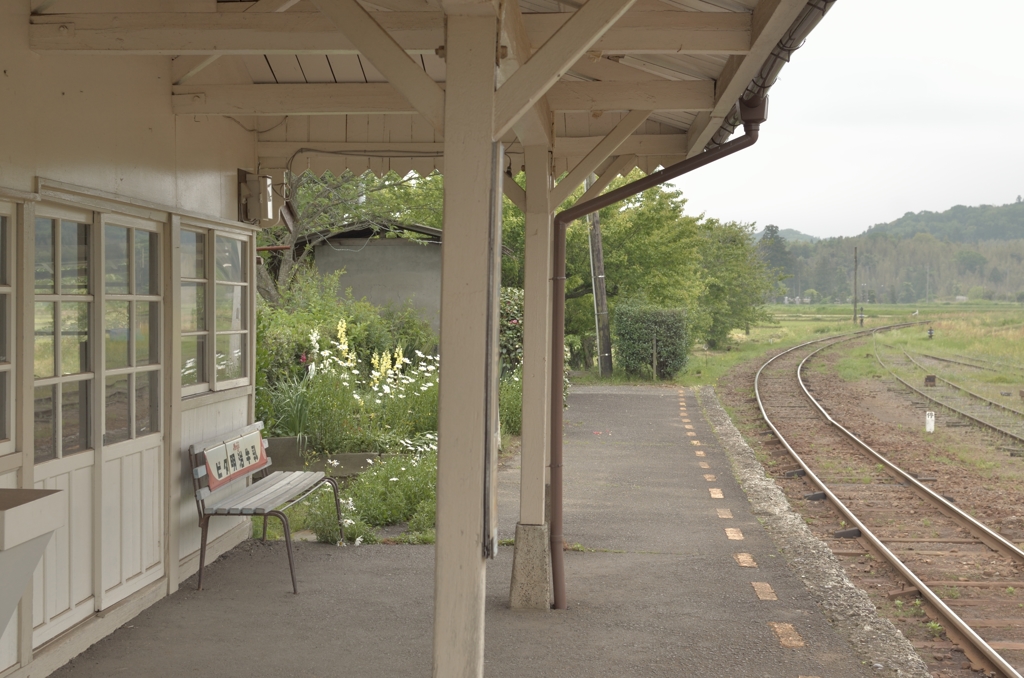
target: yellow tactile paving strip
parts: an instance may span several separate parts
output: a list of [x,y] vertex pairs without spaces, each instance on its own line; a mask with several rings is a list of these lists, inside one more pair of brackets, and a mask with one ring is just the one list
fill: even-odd
[[[793,625],[788,623],[773,622],[769,624],[782,646],[788,648],[802,648],[805,644],[802,638]],[[750,582],[757,598],[762,601],[778,601],[778,595],[769,582]],[[683,391],[679,391],[680,405],[680,416],[683,422],[687,437],[696,437],[696,433],[687,412]],[[733,557],[738,567],[757,569],[757,563],[751,553],[734,553]],[[745,540],[740,528],[724,528],[727,539],[737,541]],[[722,488],[708,488],[711,499],[724,499],[724,494]],[[730,509],[716,509],[718,517],[722,519],[732,519],[733,515]],[[715,482],[718,478],[712,473],[702,473],[704,481]],[[703,470],[711,470],[711,465],[705,461],[698,461],[698,467]],[[695,450],[695,457],[706,458],[704,450]],[[699,446],[699,440],[690,440],[691,444]],[[799,676],[799,678],[819,678],[815,676]]]

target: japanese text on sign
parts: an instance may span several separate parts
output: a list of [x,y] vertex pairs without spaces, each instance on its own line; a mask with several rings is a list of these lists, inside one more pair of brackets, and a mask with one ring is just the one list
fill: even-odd
[[259,431],[255,431],[205,451],[206,466],[209,479],[209,487],[211,491],[237,478],[248,474],[262,466],[266,465],[266,457]]

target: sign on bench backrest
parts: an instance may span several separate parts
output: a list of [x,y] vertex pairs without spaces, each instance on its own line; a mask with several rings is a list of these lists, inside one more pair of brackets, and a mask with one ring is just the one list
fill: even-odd
[[260,432],[256,430],[217,446],[204,450],[209,490],[214,491],[220,487],[236,479],[252,473],[267,465],[267,458]]

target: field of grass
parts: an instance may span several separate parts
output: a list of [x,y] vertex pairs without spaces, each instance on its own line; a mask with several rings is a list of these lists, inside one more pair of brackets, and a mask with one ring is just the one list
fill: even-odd
[[[1024,366],[1024,321],[1024,307],[1018,304],[985,302],[956,304],[940,303],[916,305],[867,304],[863,307],[865,328],[932,319],[936,337],[928,346],[934,351],[965,351],[995,360],[1005,360]],[[732,344],[727,350],[706,350],[699,345],[694,348],[687,365],[676,377],[673,383],[686,386],[715,384],[719,378],[737,364],[753,359],[771,350],[789,347],[807,341],[861,328],[853,322],[852,305],[776,305],[768,307],[774,318],[774,323],[751,327],[749,334],[736,330],[731,334]],[[862,348],[846,357],[838,368],[843,377],[849,379],[875,376],[879,369],[872,358],[866,358]],[[617,383],[651,383],[644,379],[628,375],[618,370],[610,379],[601,380],[593,369],[573,376],[574,384]],[[912,328],[889,335],[910,341],[927,341],[925,329]],[[995,348],[1000,343],[1016,345]]]

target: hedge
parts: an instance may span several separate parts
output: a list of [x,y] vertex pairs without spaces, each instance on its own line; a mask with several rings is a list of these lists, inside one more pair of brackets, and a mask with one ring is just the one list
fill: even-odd
[[616,362],[628,373],[635,375],[652,373],[654,342],[657,339],[657,378],[671,379],[685,366],[692,343],[685,310],[660,308],[652,306],[626,303],[618,306],[615,311]]

